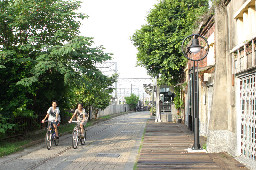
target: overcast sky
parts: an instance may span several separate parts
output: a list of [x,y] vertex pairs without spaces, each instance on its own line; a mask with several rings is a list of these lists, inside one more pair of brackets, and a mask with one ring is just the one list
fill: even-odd
[[81,34],[90,37],[94,37],[95,45],[102,45],[106,48],[106,52],[113,53],[113,61],[117,62],[118,71],[119,77],[124,78],[134,78],[149,77],[145,69],[140,67],[136,67],[136,57],[137,49],[135,48],[129,38],[134,34],[136,30],[141,28],[142,25],[146,23],[146,17],[150,10],[159,0],[82,0],[83,4],[81,10],[90,17],[82,22],[81,30]]

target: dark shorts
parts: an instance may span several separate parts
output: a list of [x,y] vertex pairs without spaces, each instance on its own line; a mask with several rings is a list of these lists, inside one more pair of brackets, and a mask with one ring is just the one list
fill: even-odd
[[51,121],[52,125],[58,125],[59,123],[59,121],[55,122],[54,120],[52,123]]

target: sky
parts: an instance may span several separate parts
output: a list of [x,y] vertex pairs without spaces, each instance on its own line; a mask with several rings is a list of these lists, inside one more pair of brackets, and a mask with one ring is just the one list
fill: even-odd
[[[159,0],[81,0],[82,4],[81,8],[79,12],[85,13],[90,18],[83,20],[80,29],[81,35],[89,37],[93,37],[96,46],[103,45],[105,52],[109,53],[113,53],[113,57],[112,61],[117,63],[117,73],[119,74],[119,78],[151,78],[147,73],[146,69],[138,66],[136,66],[137,62],[136,56],[137,50],[130,39],[133,34],[144,24],[146,24],[146,18],[150,11]],[[117,88],[118,96],[129,96],[131,92],[131,86],[132,88],[132,92],[137,95],[142,99],[142,96],[147,96],[144,91],[143,84],[147,84],[152,83],[152,79],[145,80],[135,79],[137,80],[125,79],[118,79]]]
[[80,30],[82,35],[90,37],[94,37],[94,41],[97,46],[102,45],[106,48],[105,52],[113,53],[113,61],[117,62],[118,73],[120,78],[142,78],[149,77],[145,69],[140,67],[136,67],[136,59],[137,49],[133,45],[130,39],[130,37],[134,34],[136,30],[140,29],[143,24],[146,24],[146,17],[150,10],[159,0],[82,0],[82,4],[81,11],[90,17],[82,21],[82,25]]

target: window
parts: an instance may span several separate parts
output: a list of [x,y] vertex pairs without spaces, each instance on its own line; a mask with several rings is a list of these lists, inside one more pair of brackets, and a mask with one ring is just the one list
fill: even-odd
[[238,43],[236,44],[240,44],[253,38],[256,34],[256,29],[255,31],[256,25],[256,17],[255,4],[255,0],[247,0],[235,14],[234,19],[236,19],[237,31],[237,39]]

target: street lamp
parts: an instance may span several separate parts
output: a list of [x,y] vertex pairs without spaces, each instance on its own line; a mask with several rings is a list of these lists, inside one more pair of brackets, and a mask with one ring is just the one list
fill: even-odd
[[188,47],[191,52],[195,54],[199,52],[199,50],[200,52],[202,47],[199,45],[199,41],[197,37],[194,37],[192,40],[192,45],[189,47]]
[[[192,149],[194,150],[198,150],[201,149],[199,139],[199,95],[198,76],[198,61],[200,61],[204,59],[208,54],[209,50],[209,46],[207,41],[206,38],[198,34],[193,34],[188,36],[183,40],[182,45],[182,50],[185,57],[189,60],[193,61],[193,68],[192,87],[192,103],[194,119],[194,144]],[[203,41],[205,41],[207,48],[205,48],[206,53],[204,54],[206,55],[201,55],[201,53],[197,55],[195,55],[203,49],[203,47],[199,45],[199,39],[198,41],[199,36],[202,40]],[[184,50],[184,43],[185,43],[193,37],[191,45]],[[197,77],[195,74],[195,67],[197,63]],[[190,53],[190,55],[187,54]]]

